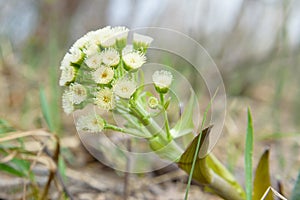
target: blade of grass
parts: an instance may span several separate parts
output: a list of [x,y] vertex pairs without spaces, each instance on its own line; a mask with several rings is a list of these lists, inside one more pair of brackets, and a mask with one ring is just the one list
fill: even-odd
[[62,180],[65,182],[67,181],[66,170],[66,164],[63,157],[62,156],[62,155],[59,156],[58,165],[58,169],[62,176]]
[[59,58],[58,51],[59,53],[59,48],[57,38],[55,33],[51,33],[49,34],[53,35],[50,39],[50,44],[48,47],[48,54],[54,57],[50,59],[48,63],[50,67],[49,68],[50,82],[49,87],[50,85],[50,91],[51,97],[49,102],[49,106],[51,109],[51,114],[52,120],[55,130],[55,131],[58,135],[60,133],[61,123],[60,107],[59,104],[61,96],[60,89],[62,87],[59,87],[58,82],[58,68],[51,66],[55,66],[59,60],[56,59]]
[[48,102],[47,101],[44,89],[42,88],[40,88],[40,100],[42,112],[46,122],[50,130],[50,131],[54,133],[55,131],[54,125],[52,119],[51,120],[51,115]]
[[252,163],[253,145],[253,128],[251,112],[249,108],[248,109],[248,120],[246,137],[246,141],[245,158],[245,172],[246,180],[245,178],[246,194],[246,200],[252,200]]
[[16,176],[20,177],[24,177],[25,175],[23,172],[17,169],[16,169],[9,165],[4,163],[0,163],[0,171],[3,171]]
[[213,101],[218,91],[218,89],[217,89],[211,100],[208,105],[204,113],[201,126],[200,132],[198,138],[196,150],[194,156],[192,165],[188,180],[187,187],[186,185],[186,190],[184,200],[186,200],[188,199],[188,195],[192,179],[195,168],[196,161],[199,153],[201,141],[202,133],[202,131],[204,127],[206,120],[207,115]]

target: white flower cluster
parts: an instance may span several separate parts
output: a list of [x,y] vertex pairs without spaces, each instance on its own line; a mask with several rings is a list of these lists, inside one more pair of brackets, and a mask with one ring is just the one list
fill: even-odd
[[[61,76],[59,82],[60,86],[64,86],[65,90],[62,96],[62,107],[66,114],[70,114],[76,110],[84,108],[87,104],[94,104],[99,108],[106,111],[112,110],[116,107],[117,101],[122,100],[130,99],[135,92],[137,87],[137,81],[135,72],[146,62],[145,50],[144,46],[149,46],[152,40],[150,37],[141,35],[134,35],[133,43],[142,45],[143,49],[135,45],[127,45],[127,39],[129,31],[126,27],[111,27],[109,26],[98,30],[89,32],[85,35],[76,41],[66,54],[61,62]],[[100,132],[104,127],[104,122],[100,116],[92,115],[86,115],[79,118],[77,122],[77,128],[90,132]]]

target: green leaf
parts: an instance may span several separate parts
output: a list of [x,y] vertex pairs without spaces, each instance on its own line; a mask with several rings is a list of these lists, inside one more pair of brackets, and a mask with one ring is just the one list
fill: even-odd
[[13,175],[20,177],[24,177],[25,175],[21,172],[23,171],[18,170],[13,167],[9,165],[4,163],[0,163],[0,171],[6,172]]
[[55,132],[55,130],[53,122],[51,119],[51,116],[48,102],[47,101],[44,89],[42,88],[40,88],[40,100],[42,112],[48,126],[51,132]]
[[[253,200],[260,200],[266,191],[271,185],[269,170],[269,149],[266,149],[262,156],[261,157],[257,166],[254,180],[253,187]],[[269,192],[267,196],[263,199],[268,200],[273,200],[273,197],[271,192]]]
[[300,200],[300,170],[298,176],[298,177],[292,192],[291,199],[292,200]]
[[[201,135],[201,134],[198,134],[193,140],[187,148],[180,158],[178,163],[177,163],[180,168],[189,174],[191,171],[193,163],[194,156],[196,152],[196,150],[198,146],[198,140]],[[192,177],[192,178],[200,183],[205,184],[206,184],[210,183],[212,178],[207,163],[206,158],[208,157],[201,158],[200,159],[198,155],[195,163],[194,170]],[[206,151],[208,146],[206,146],[207,142],[204,142],[206,137],[208,137],[210,131],[212,127],[213,126],[210,126],[202,131],[202,136],[201,138],[200,145],[199,149]]]
[[192,91],[191,94],[190,99],[180,119],[170,131],[171,134],[174,139],[190,133],[192,132],[194,127],[193,120],[193,112],[195,99],[195,95]]
[[60,155],[59,157],[58,164],[58,168],[64,182],[67,180],[66,171],[66,165],[63,157]]
[[171,98],[169,98],[165,101],[164,108],[166,110],[167,110],[170,104],[171,100]]
[[248,110],[248,121],[246,137],[246,141],[245,158],[245,171],[246,177],[245,181],[246,191],[246,200],[252,200],[252,163],[253,145],[253,129],[252,118],[251,113],[249,107]]
[[28,176],[29,174],[30,166],[30,162],[26,160],[18,158],[15,158],[10,161],[11,166],[12,166],[16,169],[20,171],[25,175],[23,176]]
[[27,177],[29,175],[30,163],[31,162],[21,159],[17,158],[13,158],[10,162],[6,163],[0,163],[0,171],[3,171],[11,174],[16,176],[23,177]]

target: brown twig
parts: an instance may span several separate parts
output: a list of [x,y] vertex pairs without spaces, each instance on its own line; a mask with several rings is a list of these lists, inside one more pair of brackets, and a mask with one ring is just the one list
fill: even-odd
[[[65,183],[61,174],[57,168],[54,174],[56,175],[57,179],[60,183],[62,187],[64,192],[68,197],[71,200],[75,199],[74,198],[72,194],[70,192],[65,184]],[[57,165],[58,167],[58,161],[60,150],[60,141],[58,137],[56,135],[55,137],[57,141],[57,144],[59,148],[59,151],[57,155],[54,154],[53,158]],[[50,150],[46,147],[45,146],[44,151],[48,156],[52,157]],[[55,153],[58,151],[57,150],[57,146],[56,149]],[[57,159],[55,161],[54,157],[55,158]]]
[[[51,183],[55,176],[55,171],[56,173],[57,169],[56,167],[56,171],[52,169],[50,169],[50,173],[48,177],[48,180],[45,187],[41,197],[40,199],[42,200],[47,198],[46,197],[48,194]],[[52,160],[53,158],[53,160],[56,164],[57,167],[58,165],[58,160],[60,152],[60,144],[59,139],[55,134],[54,137],[56,140],[56,146],[54,154]]]

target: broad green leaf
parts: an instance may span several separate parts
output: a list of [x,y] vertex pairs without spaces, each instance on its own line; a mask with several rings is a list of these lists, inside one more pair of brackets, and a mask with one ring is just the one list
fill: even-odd
[[55,132],[55,130],[53,122],[51,118],[51,116],[48,102],[47,101],[44,89],[42,88],[40,88],[40,100],[42,112],[46,122],[51,132]]
[[190,99],[180,119],[170,131],[173,138],[177,138],[190,133],[192,132],[194,127],[193,120],[193,112],[195,99],[195,95],[192,91],[191,94]]
[[298,177],[292,192],[291,199],[292,200],[300,200],[300,170],[298,176]]
[[[206,184],[210,183],[212,180],[211,174],[207,164],[207,157],[201,158],[198,156],[195,164],[193,176],[192,176],[194,180],[198,181],[199,183]],[[198,141],[200,134],[193,139],[193,140],[182,155],[178,163],[178,166],[183,170],[189,174],[191,172],[194,156],[196,152]],[[202,131],[202,135],[200,143],[200,148],[198,148],[202,150],[206,150],[207,146],[204,145],[207,143],[204,143],[206,136],[207,138],[212,127],[210,126]]]
[[[263,154],[260,159],[256,169],[253,186],[253,200],[260,200],[266,191],[271,185],[269,170],[269,149],[267,149]],[[273,197],[271,192],[269,192],[267,196],[263,199],[268,200],[273,200]]]
[[245,181],[246,191],[246,200],[252,200],[252,163],[253,145],[253,129],[252,118],[251,113],[249,107],[248,110],[248,121],[246,137],[246,141],[245,158],[245,171],[246,177]]

